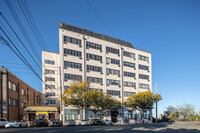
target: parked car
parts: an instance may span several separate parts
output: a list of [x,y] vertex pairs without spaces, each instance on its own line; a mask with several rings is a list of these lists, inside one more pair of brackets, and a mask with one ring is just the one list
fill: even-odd
[[39,118],[41,119],[36,119],[31,122],[30,127],[48,127],[48,123],[47,119]]
[[107,125],[114,125],[114,123],[113,122],[109,120],[104,120],[106,121],[102,121]]
[[50,123],[50,125],[51,127],[56,126],[61,126],[61,121],[58,119],[52,119]]
[[0,127],[5,127],[5,126],[8,122],[6,119],[0,118]]
[[92,119],[91,121],[91,125],[105,125],[104,121],[102,121],[98,119]]
[[72,120],[70,120],[66,122],[66,126],[76,126],[76,121]]
[[90,126],[91,125],[90,121],[86,120],[82,120],[78,122],[80,123],[77,125],[84,126]]
[[20,121],[16,121],[8,122],[5,126],[5,128],[9,128],[12,127],[16,128],[23,127],[28,127],[28,126],[27,122],[23,120],[18,120]]

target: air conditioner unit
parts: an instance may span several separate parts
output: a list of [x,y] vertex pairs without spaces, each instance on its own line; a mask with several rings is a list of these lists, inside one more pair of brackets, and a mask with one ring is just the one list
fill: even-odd
[[100,83],[100,85],[103,85],[103,83]]
[[86,47],[86,49],[89,49],[89,47]]
[[64,54],[64,56],[67,56],[67,54]]
[[89,61],[89,58],[85,59],[88,61]]
[[136,70],[136,67],[133,69]]
[[109,75],[109,73],[106,74]]
[[117,65],[120,67],[120,64]]
[[65,69],[69,68],[65,66],[64,69]]
[[82,45],[79,45],[79,47],[82,47]]
[[88,69],[87,72],[90,72]]
[[103,74],[103,72],[100,73]]
[[79,59],[82,59],[81,55],[80,57],[79,55]]
[[64,41],[64,44],[67,44],[67,41]]
[[100,63],[103,63],[101,60]]
[[103,52],[101,49],[100,52]]
[[120,94],[119,97],[120,98],[121,98]]
[[120,77],[120,74],[118,74],[118,77]]

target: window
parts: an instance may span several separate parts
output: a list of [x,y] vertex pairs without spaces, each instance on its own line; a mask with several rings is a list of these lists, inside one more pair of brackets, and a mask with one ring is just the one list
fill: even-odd
[[143,70],[147,70],[148,72],[149,68],[150,67],[143,65],[139,65],[139,69]]
[[12,84],[9,80],[9,89],[13,89]]
[[137,93],[134,92],[130,92],[124,91],[124,96],[127,97],[131,96],[132,95]]
[[55,96],[55,93],[51,92],[46,92],[45,95],[47,97],[51,96]]
[[102,72],[102,67],[95,66],[87,65],[87,70],[89,71]]
[[139,55],[138,58],[140,60],[147,61],[148,63],[149,59],[149,58],[145,56]]
[[107,52],[117,54],[119,55],[119,50],[117,49],[112,48],[108,47],[106,47],[106,52],[109,53]]
[[69,37],[65,36],[64,37],[64,42],[73,43],[71,44],[81,45],[81,40]]
[[135,77],[135,73],[128,72],[124,72],[124,76],[129,77]]
[[89,42],[86,42],[86,46],[87,48],[91,48],[99,50],[102,50],[102,46],[101,45]]
[[45,103],[48,104],[55,104],[57,102],[54,100],[46,100]]
[[17,106],[17,100],[10,98],[9,99],[9,105],[12,106]]
[[73,50],[67,49],[64,48],[64,54],[66,55],[70,55],[74,56],[81,57],[81,52]]
[[9,99],[9,105],[12,105],[13,103],[12,99],[10,97]]
[[50,64],[54,65],[56,63],[54,61],[50,60],[45,60],[45,64]]
[[124,66],[128,67],[135,68],[135,63],[132,63],[124,61]]
[[107,95],[120,96],[120,91],[107,90]]
[[22,95],[25,95],[25,91],[26,90],[22,89]]
[[128,52],[124,51],[123,50],[123,55],[127,57],[134,58],[135,58],[135,54],[133,53]]
[[98,84],[102,83],[102,78],[91,77],[87,77],[87,81],[94,83],[100,83]]
[[139,78],[142,79],[144,79],[149,80],[149,76],[147,75],[139,74]]
[[100,56],[92,54],[87,53],[86,56],[87,59],[90,59],[102,62],[102,56]]
[[80,120],[81,116],[81,111],[77,109],[65,109],[65,120]]
[[71,62],[67,61],[64,61],[64,67],[76,68],[77,69],[82,69],[82,64],[78,63]]
[[107,74],[120,75],[120,71],[118,70],[111,69],[107,68],[106,71]]
[[45,85],[45,89],[55,89],[55,85]]
[[107,79],[107,85],[120,85],[120,81],[119,80],[115,80]]
[[145,84],[139,83],[139,88],[145,89],[149,89],[149,85],[147,84]]
[[128,82],[124,81],[124,86],[129,87],[135,87],[135,83],[132,82]]
[[80,75],[79,75],[65,74],[67,73],[64,74],[64,79],[69,80],[74,80],[81,81],[82,80],[82,76]]
[[106,63],[116,64],[119,65],[119,60],[108,58],[106,58]]
[[45,69],[45,74],[55,74],[55,72],[56,71],[52,70]]
[[17,91],[17,89],[15,84],[13,84],[13,91]]
[[45,77],[45,81],[55,81],[55,78],[47,77]]

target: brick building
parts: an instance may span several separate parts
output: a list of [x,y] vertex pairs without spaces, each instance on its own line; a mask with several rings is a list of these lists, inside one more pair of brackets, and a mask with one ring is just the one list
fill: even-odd
[[24,112],[23,109],[27,106],[40,106],[41,104],[41,93],[37,91],[27,84],[25,82],[15,75],[7,70],[3,67],[0,70],[0,118],[4,118],[8,120],[8,121],[17,120],[22,120],[24,116]]

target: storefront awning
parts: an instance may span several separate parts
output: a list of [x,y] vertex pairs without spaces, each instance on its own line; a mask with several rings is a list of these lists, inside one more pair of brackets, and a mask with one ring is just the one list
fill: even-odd
[[26,111],[58,111],[57,107],[53,107],[39,106],[31,106],[27,107],[23,110]]

